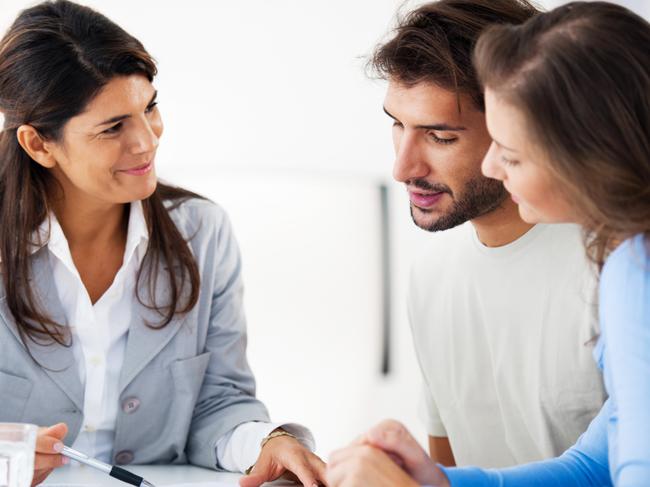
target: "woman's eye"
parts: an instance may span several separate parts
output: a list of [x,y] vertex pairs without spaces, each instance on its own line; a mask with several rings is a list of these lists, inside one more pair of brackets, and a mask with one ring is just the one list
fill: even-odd
[[518,163],[518,161],[516,160],[510,159],[504,156],[501,156],[501,158],[502,162],[506,165],[512,166],[516,166]]
[[158,102],[154,102],[148,106],[145,111],[145,113],[151,113],[155,108],[158,104]]
[[431,132],[429,134],[431,138],[435,143],[442,144],[450,144],[454,143],[457,139],[457,137],[444,138],[438,137],[435,133]]
[[102,130],[102,134],[112,135],[117,133],[121,130],[122,126],[122,122],[120,122],[115,125],[114,125],[103,131]]

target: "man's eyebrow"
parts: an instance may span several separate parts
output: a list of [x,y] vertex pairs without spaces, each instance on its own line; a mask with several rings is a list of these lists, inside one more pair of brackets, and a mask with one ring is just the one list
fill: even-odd
[[[132,116],[129,114],[125,114],[123,115],[119,115],[106,120],[96,125],[96,127],[103,126],[101,125],[106,125],[122,121],[122,120],[130,118]],[[155,91],[151,99],[147,105],[148,107],[154,103],[157,97],[158,92],[156,91]]]
[[[440,123],[438,124],[422,125],[418,125],[413,128],[420,129],[428,130],[445,131],[463,131],[467,128],[463,126],[452,126],[448,124],[444,123]],[[399,123],[399,120],[394,116],[383,106],[383,111],[391,118]]]

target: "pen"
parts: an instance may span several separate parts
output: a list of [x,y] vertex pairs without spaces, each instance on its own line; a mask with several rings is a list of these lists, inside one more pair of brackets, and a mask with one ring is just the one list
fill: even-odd
[[79,462],[102,471],[115,478],[137,487],[156,487],[146,480],[122,468],[104,463],[96,459],[91,458],[84,454],[68,447],[65,445],[61,454],[67,457],[75,460]]

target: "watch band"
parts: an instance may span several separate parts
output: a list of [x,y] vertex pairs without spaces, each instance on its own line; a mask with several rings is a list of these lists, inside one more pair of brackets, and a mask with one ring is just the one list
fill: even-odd
[[[296,439],[296,436],[284,430],[280,429],[276,429],[268,435],[262,439],[260,446],[261,450],[271,439],[283,436],[287,436]],[[256,464],[253,464],[244,472],[246,475],[250,475],[252,471]]]
[[280,429],[276,429],[264,438],[261,442],[261,449],[265,446],[267,442],[274,438],[282,436],[286,436],[296,439],[295,435],[292,434],[284,430]]

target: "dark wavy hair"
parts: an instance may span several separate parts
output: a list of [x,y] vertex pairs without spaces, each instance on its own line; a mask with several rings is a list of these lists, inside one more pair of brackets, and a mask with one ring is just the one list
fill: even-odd
[[478,109],[484,110],[483,94],[472,63],[472,51],[481,33],[488,27],[495,24],[521,24],[539,12],[528,0],[440,0],[424,4],[397,18],[397,25],[386,42],[379,44],[375,49],[367,64],[369,74],[410,86],[423,82],[430,82],[456,93],[469,95]]
[[481,36],[474,54],[474,62],[482,84],[523,112],[530,132],[548,157],[548,166],[559,186],[584,220],[587,231],[587,246],[590,257],[601,267],[609,251],[622,240],[631,236],[650,233],[650,23],[622,6],[604,2],[574,2],[537,16],[521,26],[500,26],[492,28]]
[[[56,181],[49,171],[33,161],[18,143],[16,130],[24,123],[34,127],[43,139],[59,141],[67,121],[81,112],[106,84],[117,76],[140,74],[152,81],[157,72],[154,60],[139,41],[101,14],[89,8],[64,0],[44,2],[21,12],[0,42],[0,110],[6,119],[0,137],[0,254],[7,304],[16,322],[21,337],[26,346],[26,337],[37,343],[58,343],[68,347],[72,340],[66,327],[53,321],[45,309],[41,309],[29,282],[32,273],[31,256],[35,233],[52,209],[49,195]],[[146,325],[160,329],[167,325],[176,313],[186,313],[194,307],[198,299],[200,278],[197,264],[186,242],[169,215],[169,211],[187,199],[197,197],[194,193],[159,183],[154,193],[142,202],[150,237],[145,257],[136,280],[149,279],[149,291],[147,303],[135,292],[140,303],[159,312],[162,321]],[[154,289],[162,267],[169,277],[170,303],[156,303]]]

